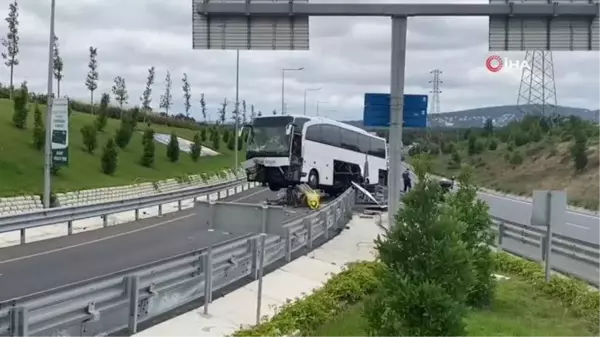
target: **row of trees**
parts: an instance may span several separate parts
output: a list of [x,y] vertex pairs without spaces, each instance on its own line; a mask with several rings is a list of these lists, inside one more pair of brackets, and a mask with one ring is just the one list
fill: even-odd
[[[145,88],[140,99],[141,109],[137,107],[132,108],[142,111],[135,114],[139,116],[140,121],[172,126],[198,129],[198,122],[189,114],[193,105],[191,85],[187,73],[182,74],[182,87],[185,113],[173,114],[171,110],[174,103],[173,96],[171,73],[167,71],[164,82],[164,92],[160,97],[159,108],[165,112],[153,113],[152,104],[152,88],[155,81],[156,70],[154,66],[148,68],[148,75]],[[1,55],[5,64],[10,69],[10,83],[6,90],[7,98],[13,99],[14,87],[14,75],[15,67],[19,65],[19,3],[15,0],[9,4],[9,11],[6,19],[8,30],[5,37],[1,40],[3,48]],[[90,45],[89,52],[88,72],[85,79],[85,85],[90,93],[89,105],[79,102],[73,102],[73,108],[81,112],[95,114],[96,108],[94,98],[98,85],[99,78],[98,59],[98,49]],[[123,109],[129,103],[130,97],[125,78],[118,76],[113,79],[111,93],[119,108],[108,108],[107,113],[108,118],[121,118],[133,109]],[[55,35],[54,42],[53,75],[57,84],[56,95],[61,98],[61,86],[64,64],[60,55],[59,40]],[[235,105],[230,118],[235,121],[236,117],[243,124],[250,118],[263,115],[261,111],[256,111],[254,105],[250,105],[248,110],[246,100],[241,100],[242,109]],[[229,101],[225,99],[218,111],[217,124],[226,124],[227,118]],[[203,120],[207,123],[207,112],[205,96],[201,94],[199,99]],[[40,94],[29,95],[34,102],[42,104],[46,102],[47,95]],[[277,114],[277,110],[273,110],[273,115]],[[0,91],[0,97],[4,96]]]
[[403,199],[404,207],[396,216],[394,226],[374,242],[382,265],[376,274],[379,284],[374,294],[366,302],[363,314],[368,322],[367,331],[370,336],[466,336],[464,319],[469,308],[484,308],[490,305],[495,296],[496,282],[493,276],[494,258],[491,246],[494,240],[487,204],[476,197],[477,189],[470,181],[470,170],[464,170],[458,178],[460,189],[455,193],[445,196],[437,182],[429,178],[426,173],[431,168],[426,161],[416,160],[415,171],[419,179],[416,185]]

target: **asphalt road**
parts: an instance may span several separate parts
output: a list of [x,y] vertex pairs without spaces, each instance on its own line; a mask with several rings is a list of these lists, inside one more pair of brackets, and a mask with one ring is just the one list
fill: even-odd
[[[206,223],[208,219],[202,214],[195,214],[192,208],[186,210],[166,214],[161,217],[156,217],[87,232],[0,249],[0,301],[47,290],[103,275],[120,271],[193,250],[210,246],[236,237],[228,234],[207,231]],[[267,198],[275,198],[277,194],[261,187],[242,192],[221,201],[233,201],[247,203],[262,203]],[[290,221],[303,216],[310,210],[296,209]]]

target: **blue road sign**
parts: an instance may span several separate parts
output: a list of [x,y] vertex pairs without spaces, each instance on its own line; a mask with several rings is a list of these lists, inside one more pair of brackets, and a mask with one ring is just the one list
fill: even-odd
[[[390,94],[374,93],[366,93],[364,104],[363,122],[365,126],[374,127],[388,127],[390,124]],[[403,122],[403,127],[422,128],[427,127],[427,117],[428,95],[404,95]]]

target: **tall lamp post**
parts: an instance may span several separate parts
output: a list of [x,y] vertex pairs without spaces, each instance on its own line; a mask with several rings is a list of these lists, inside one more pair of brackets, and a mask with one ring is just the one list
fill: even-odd
[[240,54],[239,49],[236,52],[236,77],[235,110],[235,123],[234,127],[235,147],[234,151],[235,153],[235,171],[237,176],[239,165],[239,144],[238,146],[239,138],[238,132],[239,126],[239,58]]
[[285,113],[285,105],[284,101],[285,89],[285,72],[288,71],[300,71],[304,69],[304,67],[301,67],[297,68],[283,68],[282,70],[282,74],[281,93],[281,114],[284,115]]
[[317,116],[319,116],[319,108],[320,104],[325,104],[330,102],[326,101],[317,101]]
[[318,91],[322,89],[321,87],[317,88],[305,88],[304,93],[304,106],[303,111],[305,116],[306,116],[307,98],[307,92],[310,91]]

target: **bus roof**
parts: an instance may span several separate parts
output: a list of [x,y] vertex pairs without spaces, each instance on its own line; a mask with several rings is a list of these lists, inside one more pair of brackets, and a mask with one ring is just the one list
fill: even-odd
[[282,117],[305,118],[310,120],[310,121],[322,123],[330,124],[360,133],[362,134],[381,139],[385,139],[383,138],[372,134],[361,128],[345,123],[341,122],[331,119],[323,117],[315,116],[296,115],[290,114],[292,115],[276,116],[265,116],[257,117],[255,118],[274,117]]

